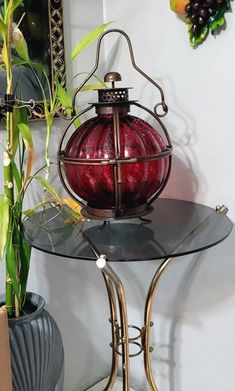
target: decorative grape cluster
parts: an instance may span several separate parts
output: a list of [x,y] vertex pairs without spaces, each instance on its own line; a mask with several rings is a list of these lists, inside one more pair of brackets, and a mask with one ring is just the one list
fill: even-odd
[[189,27],[190,40],[192,45],[195,46],[203,41],[206,37],[210,29],[212,34],[217,30],[223,26],[225,22],[224,15],[226,11],[230,10],[230,0],[190,0],[190,2],[185,6],[186,18],[185,20]]

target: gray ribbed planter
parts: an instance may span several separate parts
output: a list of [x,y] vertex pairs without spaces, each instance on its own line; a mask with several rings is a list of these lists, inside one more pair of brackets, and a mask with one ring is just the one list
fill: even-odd
[[52,317],[44,308],[45,303],[42,297],[36,294],[27,293],[26,308],[34,310],[28,314],[17,319],[9,319],[10,341],[13,382],[13,391],[63,391],[64,369],[64,353],[62,339],[57,325]]

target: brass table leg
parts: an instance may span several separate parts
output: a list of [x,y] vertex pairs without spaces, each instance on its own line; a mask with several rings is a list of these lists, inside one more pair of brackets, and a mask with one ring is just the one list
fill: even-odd
[[118,347],[117,344],[117,340],[116,336],[118,331],[117,308],[116,303],[116,298],[114,289],[113,284],[109,277],[108,278],[104,272],[102,272],[106,287],[109,301],[110,311],[110,319],[112,334],[112,365],[109,379],[108,383],[104,389],[104,391],[108,391],[112,390],[112,388],[116,379],[117,375],[118,363],[119,356],[117,352]]
[[[152,306],[155,292],[161,276],[167,267],[174,258],[166,258],[157,269],[150,284],[145,303],[144,320],[144,325],[139,336],[136,339],[141,338],[141,344],[136,343],[140,347],[140,351],[137,354],[129,356],[129,343],[134,343],[135,338],[129,338],[128,331],[128,327],[133,327],[139,330],[141,330],[134,326],[128,326],[127,311],[125,293],[121,280],[106,261],[106,257],[102,254],[97,260],[97,265],[99,269],[101,269],[105,282],[108,295],[111,315],[112,339],[112,367],[108,383],[104,390],[105,391],[111,391],[117,375],[118,359],[118,355],[122,356],[123,387],[123,391],[130,391],[130,371],[129,358],[138,355],[143,351],[144,355],[144,364],[146,377],[151,391],[158,391],[152,372],[150,356],[152,349],[150,345],[150,330],[153,324],[151,321]],[[120,324],[120,328],[117,319],[117,309],[116,296],[118,301]],[[121,352],[117,351],[120,344],[121,346]]]
[[142,342],[144,353],[144,362],[146,377],[151,391],[158,391],[153,375],[151,365],[150,355],[152,350],[150,344],[150,329],[153,324],[151,321],[151,317],[153,300],[155,291],[161,276],[167,267],[174,258],[166,258],[161,264],[158,268],[150,284],[147,296],[145,305],[144,324],[143,331]]
[[[100,256],[97,261],[97,265],[101,270],[104,276],[109,279],[112,283],[114,288],[115,288],[118,301],[120,321],[120,339],[122,362],[123,386],[123,391],[129,391],[130,387],[129,362],[129,348],[128,325],[127,315],[126,300],[123,285],[120,279],[110,266],[110,265],[106,263],[106,259],[105,256]],[[115,357],[115,352],[118,352],[115,348],[117,342],[112,345],[113,351],[113,357]],[[115,380],[112,371],[111,377]],[[112,294],[110,290],[107,292]],[[109,380],[110,385],[112,380]]]

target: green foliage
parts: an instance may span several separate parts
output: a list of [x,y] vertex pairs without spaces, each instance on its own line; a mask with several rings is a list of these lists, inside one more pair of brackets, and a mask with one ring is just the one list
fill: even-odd
[[20,28],[17,28],[13,30],[13,42],[15,46],[15,48],[18,54],[24,61],[29,62],[30,62],[29,57],[28,51],[28,47],[24,37],[22,33],[19,29]]
[[86,47],[87,47],[103,33],[104,31],[112,22],[110,22],[101,25],[94,29],[85,36],[76,46],[72,52],[69,59],[71,63]]
[[5,248],[7,237],[8,230],[9,216],[9,205],[7,197],[3,194],[0,194],[0,220],[1,224],[0,237],[0,264],[2,259]]
[[3,20],[1,16],[0,17],[0,32],[3,38],[6,36],[6,29],[7,29],[6,25]]
[[[49,144],[54,118],[62,109],[71,117],[72,107],[71,93],[65,86],[63,80],[56,80],[55,85],[51,88],[46,69],[42,64],[31,62],[29,57],[27,43],[18,26],[14,28],[13,19],[13,12],[22,4],[24,0],[4,0],[4,6],[0,11],[0,33],[3,39],[3,46],[2,55],[7,78],[7,94],[12,94],[12,66],[23,65],[30,67],[41,90],[44,104],[44,115],[47,130],[45,144],[45,166],[33,174],[34,153],[35,154],[32,134],[27,121],[27,108],[14,108],[13,113],[6,112],[5,132],[4,173],[4,194],[0,194],[0,219],[1,223],[0,238],[0,262],[5,252],[6,266],[6,302],[9,316],[19,316],[24,302],[30,263],[31,248],[26,242],[23,232],[23,204],[25,193],[33,180],[35,180],[42,185],[43,189],[42,201],[26,212],[27,217],[31,215],[39,208],[46,205],[48,201],[44,196],[48,192],[55,203],[62,205],[62,201],[52,184],[48,180],[50,168]],[[105,23],[90,32],[77,44],[69,59],[69,64],[106,29],[109,23]],[[46,94],[39,77],[39,71],[44,75],[49,93],[49,98]],[[83,91],[103,86],[102,82],[85,87]],[[13,46],[19,57],[12,59],[12,48]],[[76,127],[80,126],[80,120],[76,119],[73,123]],[[43,169],[45,176],[38,175]]]
[[20,133],[28,155],[26,163],[26,167],[23,182],[22,186],[23,188],[26,184],[30,176],[33,164],[34,158],[34,152],[32,136],[30,130],[30,128],[24,123],[19,123],[18,126]]
[[33,176],[33,178],[39,182],[53,197],[59,204],[61,204],[61,200],[57,193],[55,189],[50,183],[49,181],[44,178],[40,176]]

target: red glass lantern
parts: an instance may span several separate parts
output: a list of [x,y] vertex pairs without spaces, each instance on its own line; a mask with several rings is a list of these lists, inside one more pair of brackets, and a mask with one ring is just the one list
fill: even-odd
[[[130,101],[128,95],[128,88],[117,88],[114,83],[121,80],[120,74],[111,71],[105,77],[105,82],[112,82],[112,88],[98,90],[99,98],[97,103],[93,103],[86,111],[95,107],[97,116],[90,119],[78,128],[72,135],[64,149],[63,145],[66,134],[71,125],[80,114],[75,117],[66,129],[61,140],[58,154],[59,170],[62,181],[69,194],[84,206],[82,212],[85,217],[102,219],[106,220],[110,219],[142,216],[150,211],[152,203],[162,191],[168,179],[171,165],[171,152],[172,148],[169,136],[157,112],[158,103],[155,107],[155,113],[134,101]],[[144,120],[129,114],[132,104],[145,110],[154,117],[157,122],[157,130]],[[103,36],[114,31],[123,34],[127,39],[134,67],[145,77],[160,89],[162,97],[161,106],[166,114],[167,108],[161,88],[138,68],[135,64],[131,44],[128,36],[120,30],[109,30],[102,35],[98,44],[98,50]],[[98,67],[98,59],[97,64],[89,76],[76,92],[76,95]],[[159,132],[163,131],[165,142]]]

